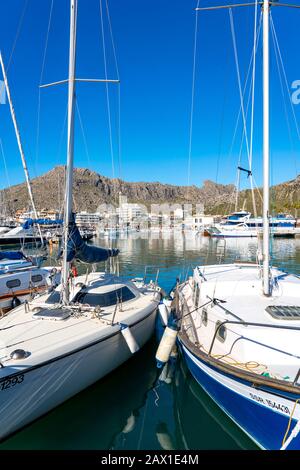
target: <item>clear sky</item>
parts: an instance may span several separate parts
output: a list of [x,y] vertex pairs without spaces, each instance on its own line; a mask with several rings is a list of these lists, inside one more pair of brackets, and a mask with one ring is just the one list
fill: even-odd
[[[129,181],[156,181],[187,185],[188,177],[189,135],[192,83],[196,0],[108,0],[121,84],[121,166],[118,157],[118,85],[109,85],[115,175]],[[0,46],[8,71],[8,77],[30,172],[33,177],[66,162],[66,131],[65,122],[67,99],[67,85],[39,90],[50,12],[52,0],[0,0]],[[234,183],[242,132],[241,120],[232,153],[230,149],[239,107],[239,95],[228,10],[198,13],[198,29],[193,132],[190,180],[192,184],[199,185],[206,179],[216,180],[220,183]],[[113,176],[105,84],[78,84],[77,97],[84,134],[77,113],[76,132],[75,166],[88,167],[108,177]],[[285,102],[288,112],[289,127],[287,123],[274,52],[271,56],[271,114],[272,182],[276,183],[295,177],[300,167],[300,145],[290,107],[289,97],[285,89]],[[78,0],[78,29],[77,76],[81,78],[105,78],[100,10],[100,0]],[[42,81],[46,83],[67,78],[68,70],[69,18],[69,0],[54,0]],[[300,78],[299,34],[300,10],[276,7],[272,14],[277,33],[290,91],[292,82]],[[244,84],[253,46],[253,8],[240,8],[233,12],[241,77]],[[0,105],[0,137],[2,141],[11,185],[24,179],[9,112],[8,105]],[[254,150],[254,172],[257,182],[261,183],[261,41],[258,48],[257,62]],[[105,0],[102,0],[108,78],[117,78],[107,20]],[[8,186],[2,156],[0,162],[0,186]],[[200,0],[200,5],[228,3],[223,0]],[[294,107],[295,116],[300,123],[300,105]],[[244,146],[242,165],[247,166]]]

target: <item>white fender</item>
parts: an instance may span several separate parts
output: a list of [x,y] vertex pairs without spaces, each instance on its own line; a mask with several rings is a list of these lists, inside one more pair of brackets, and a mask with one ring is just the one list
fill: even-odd
[[168,311],[166,305],[164,303],[160,303],[158,307],[159,312],[162,324],[164,325],[162,326],[167,326],[168,320]]
[[173,329],[168,326],[165,329],[164,333],[161,340],[156,354],[157,366],[160,367],[167,362],[168,362],[169,358],[170,358],[171,352],[176,342],[177,334],[177,330]]
[[132,354],[133,354],[139,350],[140,348],[131,331],[128,325],[122,324],[120,324],[121,328],[121,332]]
[[163,302],[166,306],[168,310],[168,312],[170,312],[172,303],[172,299],[163,299]]

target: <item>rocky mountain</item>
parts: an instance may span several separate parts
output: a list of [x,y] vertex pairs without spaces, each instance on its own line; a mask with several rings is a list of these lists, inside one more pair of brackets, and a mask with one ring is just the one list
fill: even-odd
[[[73,187],[74,207],[76,211],[86,211],[91,212],[96,211],[98,206],[104,203],[118,204],[120,193],[128,198],[128,202],[136,202],[144,204],[148,207],[152,204],[173,203],[202,203],[210,209],[217,205],[221,205],[223,200],[233,200],[234,185],[218,185],[210,181],[205,181],[203,187],[199,188],[195,186],[178,186],[153,182],[144,182],[134,183],[126,182],[120,179],[110,179],[88,169],[74,168]],[[63,206],[64,192],[65,170],[64,166],[58,166],[47,173],[32,180],[32,187],[37,209],[58,209]],[[28,208],[29,204],[28,192],[25,182],[2,191],[7,206],[12,213],[19,209]]]
[[[235,189],[233,185],[221,185],[208,180],[204,182],[203,187],[189,186],[178,186],[153,182],[144,182],[134,183],[126,182],[120,179],[110,179],[88,169],[76,168],[74,172],[73,194],[75,210],[92,212],[97,210],[98,206],[104,203],[118,204],[120,194],[127,196],[128,202],[137,202],[150,207],[151,204],[173,203],[184,203],[203,204],[206,213],[219,214],[228,213],[234,209],[235,195]],[[65,168],[59,165],[47,173],[32,180],[33,191],[36,203],[38,209],[58,209],[63,206],[64,194]],[[274,186],[271,191],[271,204],[274,211],[288,211],[293,213],[300,208],[300,175],[296,179]],[[13,213],[17,210],[29,207],[29,200],[26,185],[23,183],[4,190],[0,192],[9,211]],[[239,199],[239,207],[252,211],[252,201],[250,189],[240,192]],[[261,198],[259,194],[260,190],[256,190],[255,194],[258,211],[261,214]]]

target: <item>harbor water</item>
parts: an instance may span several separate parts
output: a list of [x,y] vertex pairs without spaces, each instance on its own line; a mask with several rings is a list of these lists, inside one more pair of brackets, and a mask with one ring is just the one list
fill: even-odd
[[[155,355],[159,333],[159,327],[156,336],[128,362],[100,381],[1,443],[0,449],[57,450],[95,450],[99,449],[122,450],[152,450],[251,449],[257,448],[249,439],[213,402],[193,379],[181,359],[170,365],[167,371],[156,370]],[[177,278],[184,280],[195,265],[231,262],[238,260],[255,263],[257,255],[257,241],[253,239],[212,240],[192,232],[161,233],[138,232],[107,238],[96,238],[94,243],[107,247],[118,247],[120,251],[119,262],[121,275],[133,277],[143,277],[147,266],[146,277],[154,281],[159,268],[158,284],[167,292],[174,286]],[[300,275],[300,239],[275,239],[272,245],[272,256],[273,264]],[[55,249],[45,263],[55,262]],[[82,266],[81,273],[86,269]]]

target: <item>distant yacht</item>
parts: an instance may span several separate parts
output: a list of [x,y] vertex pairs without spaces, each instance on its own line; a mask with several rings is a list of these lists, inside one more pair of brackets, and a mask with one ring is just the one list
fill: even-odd
[[[263,226],[263,217],[251,217],[251,213],[246,211],[237,211],[226,217],[219,223],[209,227],[204,230],[204,234],[209,236],[218,238],[235,237],[257,237],[262,230]],[[275,236],[294,236],[296,233],[296,226],[297,222],[295,218],[288,214],[281,213],[269,218],[269,225],[272,231]]]
[[0,246],[21,246],[29,244],[39,245],[46,242],[46,236],[41,239],[41,235],[31,227],[19,226],[7,231],[5,229],[2,234],[0,231]]

